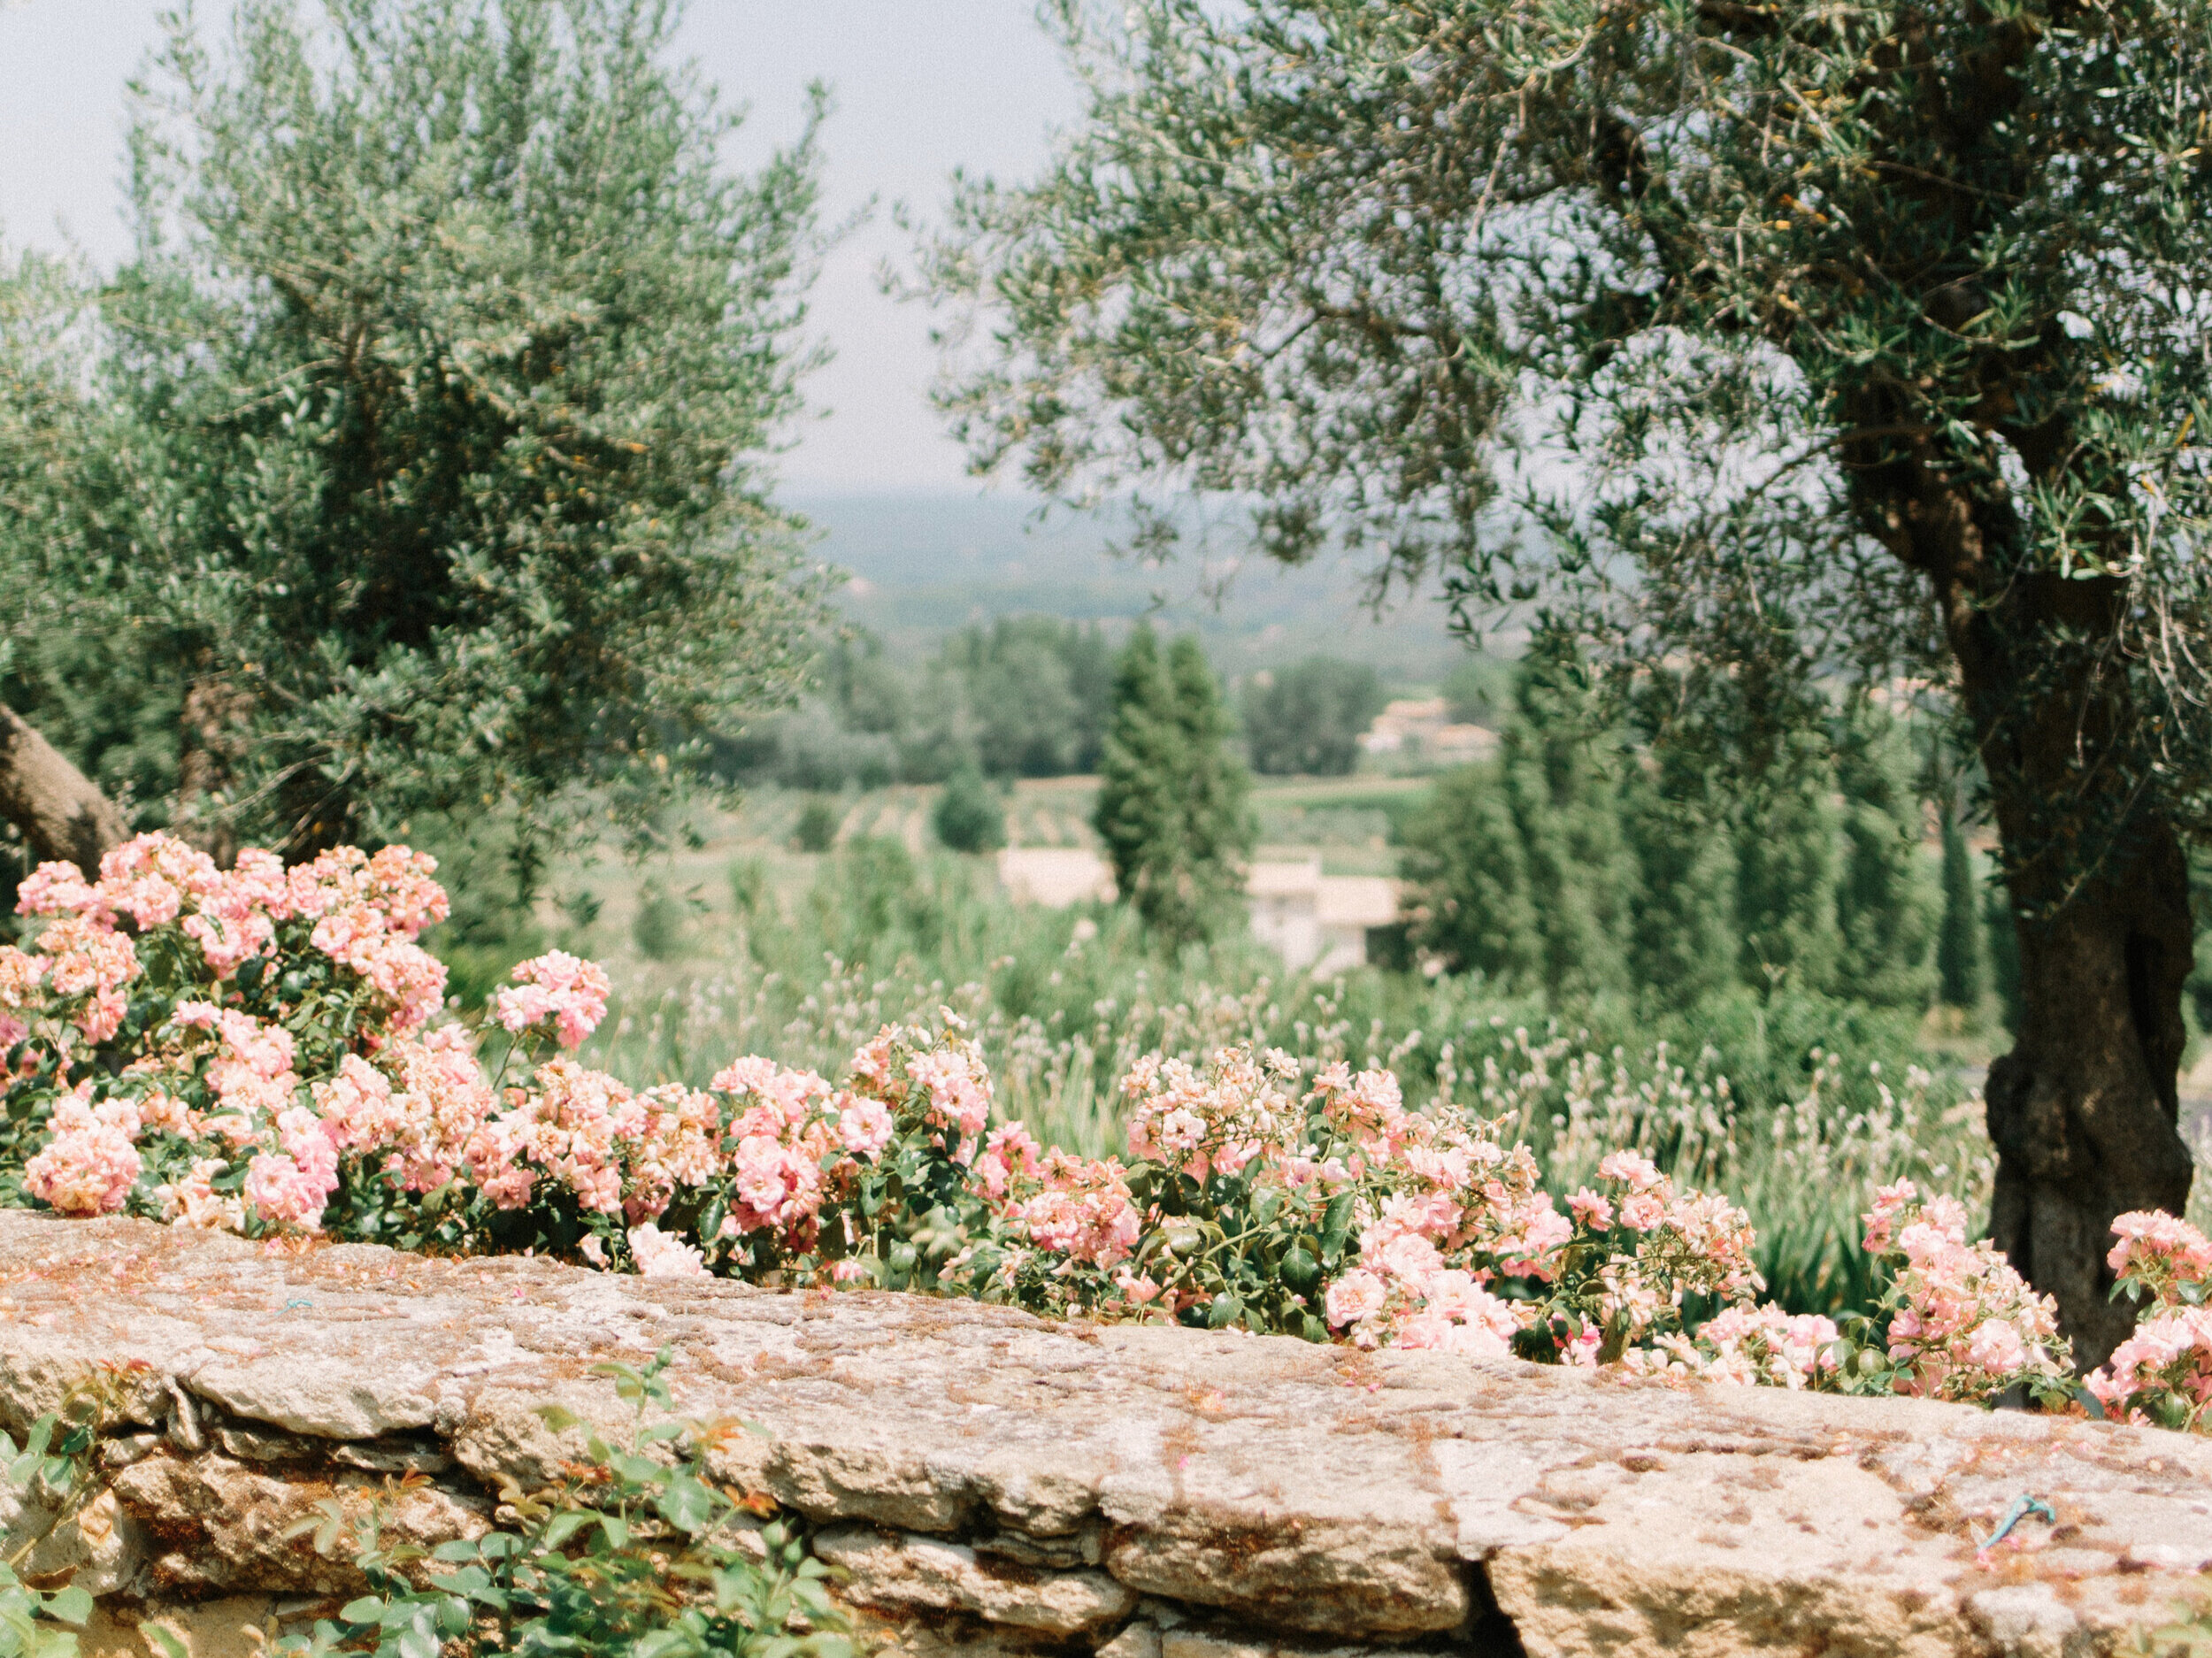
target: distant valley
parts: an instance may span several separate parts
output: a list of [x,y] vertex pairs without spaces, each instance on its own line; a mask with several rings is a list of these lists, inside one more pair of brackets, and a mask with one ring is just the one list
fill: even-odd
[[[1082,620],[1123,621],[1148,615],[1164,630],[1199,630],[1217,668],[1233,679],[1320,653],[1369,664],[1393,687],[1433,685],[1465,656],[1432,589],[1415,598],[1398,594],[1379,620],[1363,604],[1360,570],[1339,557],[1287,572],[1255,557],[1238,561],[1234,532],[1217,529],[1202,564],[1194,552],[1161,566],[1111,552],[1113,525],[1057,511],[1040,526],[1024,500],[997,495],[791,495],[790,501],[821,533],[814,555],[854,576],[837,600],[843,615],[894,644],[922,648],[969,623],[1032,612]],[[1210,590],[1227,580],[1217,603]]]

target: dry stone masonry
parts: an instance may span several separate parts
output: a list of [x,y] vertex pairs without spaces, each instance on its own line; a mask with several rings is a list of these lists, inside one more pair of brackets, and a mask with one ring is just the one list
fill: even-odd
[[[1222,1658],[1382,1651],[1479,1654],[2064,1655],[2120,1651],[2193,1596],[2212,1557],[2212,1444],[2155,1431],[1919,1403],[1662,1386],[1535,1367],[1162,1329],[1063,1326],[992,1307],[879,1293],[774,1294],[723,1282],[619,1278],[529,1259],[431,1260],[357,1245],[285,1250],[131,1221],[77,1222],[0,1212],[0,1420],[16,1431],[104,1366],[124,1401],[99,1455],[112,1488],[27,1562],[32,1574],[68,1570],[102,1599],[88,1653],[145,1654],[157,1622],[202,1658],[256,1652],[265,1628],[358,1589],[350,1570],[287,1531],[335,1493],[426,1545],[486,1529],[503,1485],[533,1486],[578,1452],[534,1413],[549,1403],[618,1429],[628,1410],[591,1366],[670,1348],[683,1414],[757,1424],[726,1441],[720,1474],[806,1516],[871,1644],[905,1653]],[[2054,1507],[1986,1561],[1976,1544],[2023,1493]]]

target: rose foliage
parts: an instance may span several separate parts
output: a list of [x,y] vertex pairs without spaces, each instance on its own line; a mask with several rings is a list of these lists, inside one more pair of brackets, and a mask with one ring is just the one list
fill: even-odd
[[[1153,1321],[1628,1370],[1664,1378],[1892,1391],[1988,1402],[2016,1388],[2062,1401],[2071,1372],[2052,1310],[1986,1243],[1969,1244],[1963,1208],[1901,1182],[1874,1194],[1866,1243],[1891,1269],[1884,1316],[1848,1338],[1829,1319],[1761,1304],[1747,1216],[1724,1198],[1682,1189],[1638,1152],[1612,1152],[1588,1186],[1555,1200],[1531,1151],[1457,1108],[1408,1110],[1393,1074],[1233,1047],[1202,1067],[1152,1056],[1124,1077],[1129,1155],[1096,1161],[1046,1146],[998,1112],[981,1050],[949,1013],[937,1029],[888,1025],[855,1054],[842,1083],[757,1056],[734,1059],[702,1090],[671,1083],[638,1090],[573,1056],[603,1016],[611,985],[596,965],[556,951],[526,963],[472,1019],[449,1017],[443,968],[416,939],[447,911],[432,859],[401,848],[334,850],[294,868],[250,850],[229,870],[157,833],[111,851],[96,883],[52,863],[23,883],[19,909],[41,924],[27,948],[0,947],[0,1032],[10,1066],[0,1140],[0,1201],[82,1217],[121,1212],[270,1239],[341,1238],[444,1253],[530,1251],[649,1275],[720,1274],[779,1286],[854,1285],[963,1294],[1065,1316]],[[2170,1216],[2125,1216],[2112,1261],[2125,1288],[2151,1301],[2146,1322],[2088,1388],[2110,1410],[2192,1426],[2212,1393],[2212,1244]]]

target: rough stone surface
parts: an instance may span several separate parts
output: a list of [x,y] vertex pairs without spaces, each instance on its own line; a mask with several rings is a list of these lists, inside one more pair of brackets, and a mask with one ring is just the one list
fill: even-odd
[[872,1528],[837,1527],[816,1534],[813,1548],[821,1560],[848,1574],[849,1598],[872,1609],[893,1612],[954,1612],[987,1623],[1064,1638],[1123,1625],[1138,1604],[1139,1595],[1110,1576],[1094,1570],[1041,1570],[991,1557],[965,1546],[907,1534],[887,1534]]
[[[1551,1369],[1159,1329],[1059,1326],[997,1308],[867,1293],[776,1295],[722,1283],[624,1279],[529,1260],[432,1261],[358,1246],[283,1250],[127,1221],[71,1222],[0,1212],[0,1422],[16,1429],[104,1366],[122,1413],[102,1452],[114,1493],[45,1548],[107,1596],[88,1652],[145,1652],[136,1624],[155,1619],[210,1658],[353,1585],[288,1529],[326,1501],[365,1503],[410,1475],[394,1524],[426,1544],[482,1528],[501,1485],[534,1485],[579,1447],[534,1413],[549,1402],[614,1429],[627,1413],[593,1364],[671,1349],[680,1410],[753,1422],[764,1435],[730,1437],[719,1475],[811,1520],[873,1639],[917,1658],[955,1653],[1165,1658],[1309,1658],[1336,1650],[1550,1654],[2064,1655],[2116,1651],[2194,1593],[2212,1559],[2212,1443],[2152,1430],[1895,1401],[1852,1401],[1717,1387],[1686,1390]],[[1988,1558],[1976,1544],[2023,1493],[2056,1508]]]
[[431,1487],[397,1488],[342,1466],[255,1469],[211,1451],[189,1459],[163,1453],[133,1463],[113,1478],[112,1494],[149,1536],[146,1587],[157,1593],[240,1591],[335,1595],[357,1593],[365,1585],[351,1566],[319,1554],[286,1533],[302,1522],[319,1518],[324,1503],[334,1499],[349,1518],[365,1519],[372,1502],[380,1506],[379,1520],[389,1539],[433,1548],[439,1543],[482,1534],[489,1526],[490,1503],[471,1494]]

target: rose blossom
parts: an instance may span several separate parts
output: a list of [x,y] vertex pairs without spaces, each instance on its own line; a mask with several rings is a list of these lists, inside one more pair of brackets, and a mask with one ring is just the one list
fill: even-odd
[[628,1243],[641,1275],[649,1278],[680,1278],[708,1276],[702,1252],[675,1234],[663,1233],[656,1224],[649,1222],[627,1232]]
[[1360,1322],[1382,1310],[1386,1293],[1382,1280],[1372,1272],[1356,1267],[1340,1277],[1329,1287],[1325,1297],[1325,1316],[1332,1327],[1342,1328]]
[[603,1020],[612,986],[605,971],[595,963],[557,950],[518,963],[512,971],[518,987],[495,992],[492,999],[497,1021],[509,1032],[518,1033],[549,1018],[554,1022],[557,1043],[569,1051],[580,1047]]

